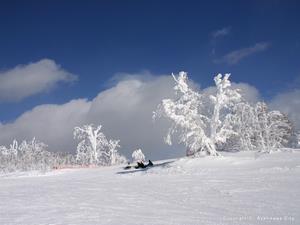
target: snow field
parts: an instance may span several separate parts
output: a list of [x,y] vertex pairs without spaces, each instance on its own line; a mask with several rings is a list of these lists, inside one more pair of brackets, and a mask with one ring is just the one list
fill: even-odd
[[186,224],[190,225],[205,224],[223,225],[232,224],[242,225],[263,224],[281,225],[290,224],[300,224],[300,178],[300,152],[281,152],[256,156],[254,152],[223,153],[223,157],[210,157],[191,159],[168,160],[154,163],[162,165],[143,171],[132,170],[126,172],[119,166],[112,167],[59,170],[39,176],[32,176],[37,174],[8,175],[0,177],[0,224],[8,225],[13,224],[27,225],[36,224],[105,224],[137,224],[141,225],[170,224]]

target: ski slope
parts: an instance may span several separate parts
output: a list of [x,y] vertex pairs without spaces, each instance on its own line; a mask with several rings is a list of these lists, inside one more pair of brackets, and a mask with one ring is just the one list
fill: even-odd
[[222,157],[209,157],[194,159],[187,159],[169,160],[155,163],[161,165],[150,169],[141,171],[124,171],[121,167],[77,169],[68,169],[51,172],[46,174],[34,173],[19,173],[4,175],[0,175],[0,224],[6,225],[57,224],[66,225],[89,224],[118,225],[122,224],[139,225],[172,225],[207,225],[217,225],[235,224],[239,225],[266,224],[276,225],[295,224],[300,224],[300,151],[287,151],[257,156],[254,152],[224,153]]

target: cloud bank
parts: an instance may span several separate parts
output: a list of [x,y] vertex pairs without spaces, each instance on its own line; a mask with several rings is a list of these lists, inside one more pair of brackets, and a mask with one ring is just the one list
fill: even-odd
[[[129,158],[133,150],[141,147],[147,158],[155,159],[160,159],[177,157],[185,155],[185,146],[176,144],[170,147],[164,143],[163,138],[167,132],[170,124],[165,119],[161,119],[154,122],[152,120],[152,113],[163,98],[174,98],[174,92],[173,88],[174,82],[170,75],[154,76],[148,73],[130,75],[130,74],[118,75],[113,86],[101,92],[93,100],[81,99],[76,99],[61,105],[51,104],[38,106],[26,112],[13,122],[6,124],[0,124],[0,141],[1,145],[6,145],[12,142],[15,137],[17,140],[30,139],[35,136],[38,139],[48,144],[51,151],[75,152],[77,143],[73,138],[73,127],[91,123],[103,125],[103,132],[110,138],[121,139],[121,152]],[[242,90],[246,99],[256,101],[258,94],[257,90],[253,87],[247,84],[233,84]],[[213,89],[208,88],[203,90],[205,92]],[[196,88],[197,84],[193,83]]]
[[296,89],[294,90],[288,91],[284,93],[279,94],[270,102],[270,106],[272,109],[276,109],[281,111],[285,113],[293,123],[294,124],[296,129],[300,131],[300,89]]
[[31,63],[24,65],[19,65],[12,69],[4,71],[0,71],[0,102],[10,102],[19,101],[27,97],[40,93],[48,91],[60,82],[69,82],[73,81],[77,79],[77,77],[63,69],[57,64],[53,60],[47,59],[43,59],[37,62]]
[[7,124],[0,124],[0,143],[7,145],[15,138],[19,140],[35,137],[49,145],[49,150],[54,151],[75,152],[77,143],[73,138],[73,127],[91,123],[103,125],[103,132],[110,138],[120,139],[122,148],[121,152],[129,157],[133,150],[137,148],[142,148],[147,157],[154,159],[172,157],[184,154],[184,150],[177,146],[170,147],[164,144],[163,137],[167,131],[168,124],[165,120],[160,120],[154,123],[152,120],[152,113],[163,97],[173,97],[173,81],[171,76],[148,77],[145,81],[143,74],[139,76],[131,76],[118,81],[114,86],[98,94],[95,98],[90,101],[86,99],[76,99],[61,105],[40,105],[25,113],[18,118],[14,122]]

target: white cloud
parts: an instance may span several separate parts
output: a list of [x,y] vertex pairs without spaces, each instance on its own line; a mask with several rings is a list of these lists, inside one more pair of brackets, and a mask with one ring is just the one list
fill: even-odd
[[15,137],[19,140],[26,139],[30,139],[35,136],[38,139],[48,144],[51,151],[75,152],[76,148],[76,143],[72,135],[74,126],[82,125],[87,123],[102,124],[104,133],[110,138],[121,139],[122,152],[128,156],[137,148],[142,148],[146,156],[152,159],[174,157],[185,153],[184,148],[177,145],[170,147],[163,142],[163,136],[167,133],[168,123],[164,119],[160,120],[154,123],[152,120],[152,113],[163,97],[173,97],[173,87],[174,83],[171,76],[163,76],[155,77],[148,75],[146,81],[143,75],[136,76],[126,76],[123,80],[119,80],[116,85],[98,94],[95,98],[90,101],[83,99],[77,99],[61,105],[40,105],[22,115],[13,122],[8,124],[0,124],[0,141],[1,145],[8,145]]
[[217,30],[213,31],[212,33],[212,37],[215,39],[220,37],[229,35],[231,31],[231,27],[224,27],[224,28]]
[[0,71],[0,102],[7,102],[18,101],[30,96],[40,93],[48,91],[55,86],[58,82],[67,82],[74,81],[77,77],[61,68],[55,61],[48,59],[43,59],[39,61],[34,63],[30,63],[26,65],[19,65],[12,69],[4,71]]
[[224,27],[218,30],[213,31],[211,34],[211,39],[212,49],[211,54],[214,55],[216,54],[216,47],[218,40],[222,37],[228,36],[231,32],[231,27]]
[[69,143],[72,138],[72,130],[74,126],[84,122],[85,118],[84,116],[89,109],[91,103],[84,99],[77,99],[79,100],[74,100],[62,105],[41,105],[36,107],[31,110],[24,113],[12,123],[4,124],[0,125],[0,143],[8,145],[15,137],[18,140],[29,139],[36,137],[48,144],[51,150],[62,151],[67,151],[72,150]]
[[255,87],[250,85],[246,83],[232,83],[232,88],[236,88],[240,90],[239,93],[242,95],[243,99],[252,104],[257,103],[255,102],[261,101],[261,97],[259,92]]
[[300,130],[300,89],[296,89],[283,93],[279,94],[270,102],[270,106],[272,109],[276,109],[281,111],[285,113],[293,123],[298,130]]
[[237,63],[244,58],[252,55],[256,53],[264,51],[270,47],[270,43],[266,42],[259,42],[261,43],[257,43],[253,46],[236,50],[229,53],[225,55],[220,59],[217,59],[213,61],[216,63],[226,63],[231,65]]

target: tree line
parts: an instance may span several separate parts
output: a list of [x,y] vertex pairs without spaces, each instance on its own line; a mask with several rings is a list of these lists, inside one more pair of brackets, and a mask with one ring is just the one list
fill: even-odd
[[[174,90],[176,98],[172,99],[163,99],[153,114],[153,119],[165,118],[170,121],[170,126],[164,139],[167,144],[172,145],[174,138],[185,146],[186,156],[194,156],[207,155],[218,156],[223,151],[257,151],[270,153],[285,147],[291,147],[299,145],[300,136],[294,129],[293,125],[286,115],[277,110],[270,110],[265,102],[252,103],[247,102],[239,89],[231,87],[230,74],[214,76],[215,87],[209,93],[199,90],[195,90],[189,81],[186,72],[181,72],[177,75],[172,74],[175,83]],[[55,153],[47,151],[47,145],[34,138],[30,141],[23,140],[20,144],[15,140],[8,147],[0,145],[0,172],[6,172],[30,170],[47,170],[55,168],[62,168],[68,166],[108,166],[126,163],[128,160],[119,152],[120,146],[120,140],[108,139],[102,131],[102,126],[88,125],[74,127],[73,138],[79,141],[75,155],[64,153]],[[134,161],[146,159],[140,148],[133,152],[132,157]]]

